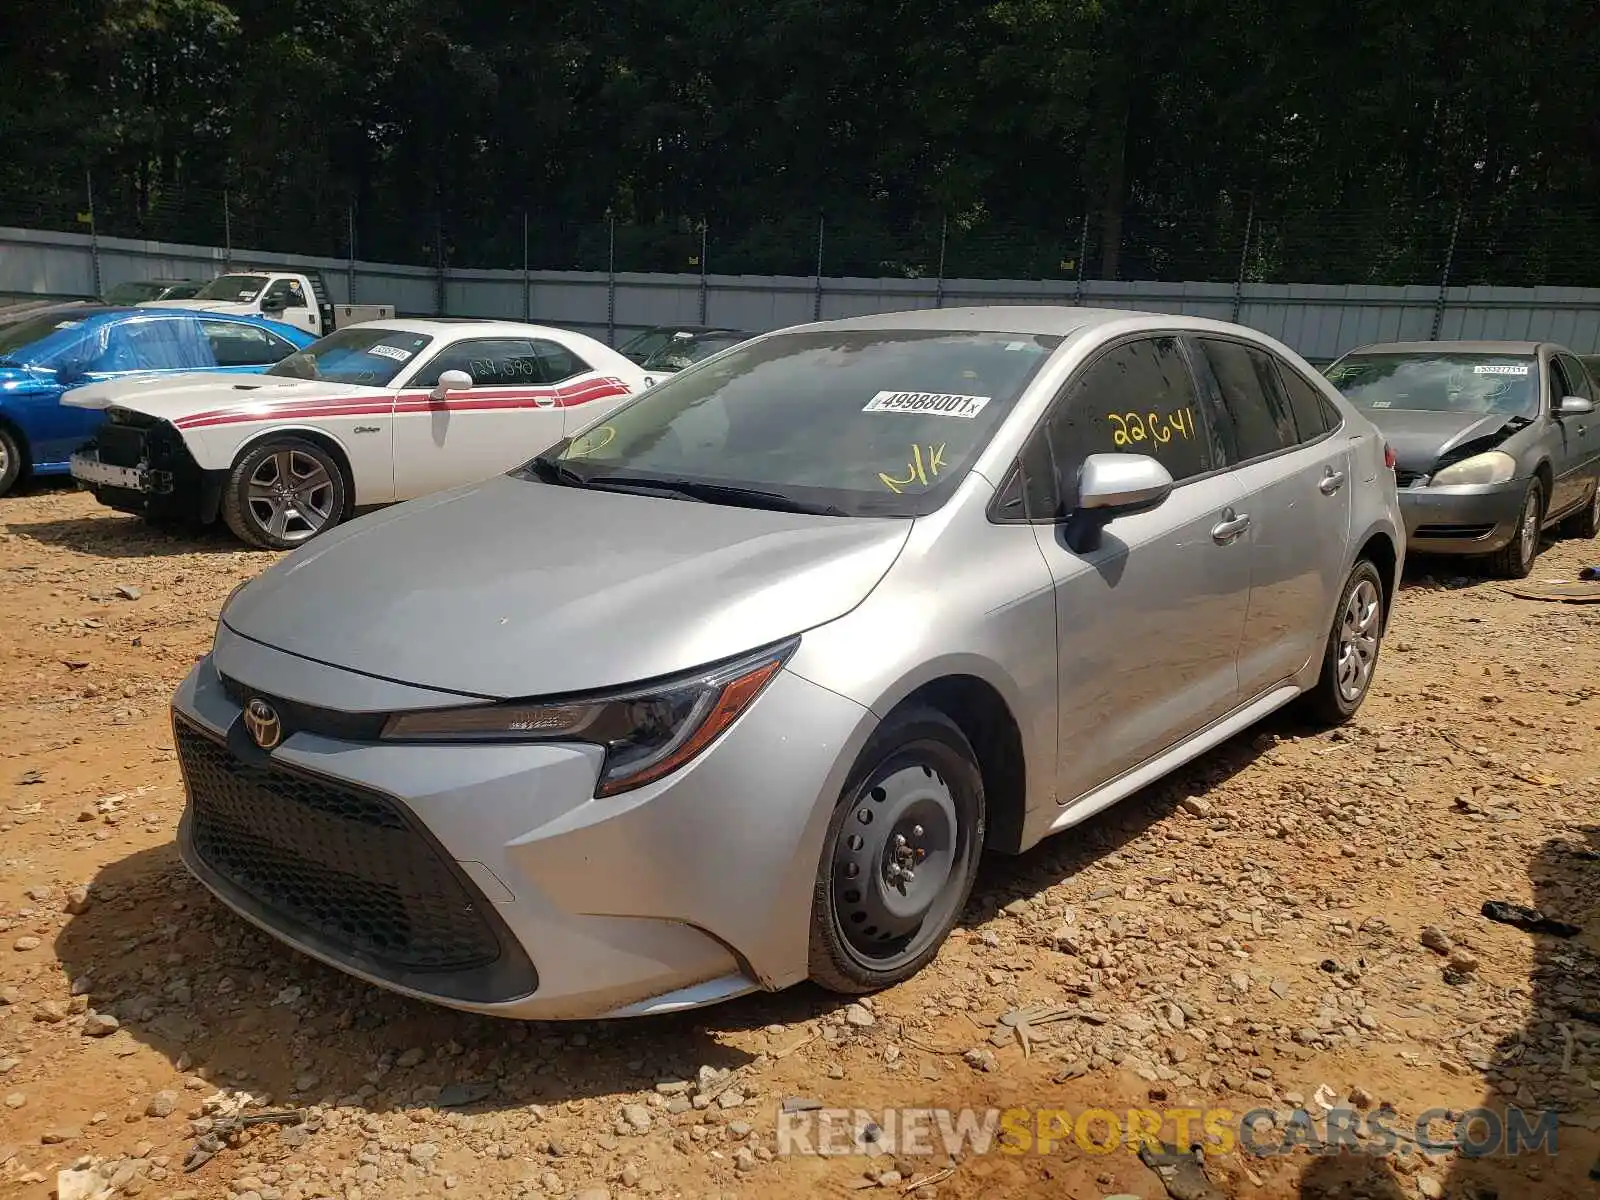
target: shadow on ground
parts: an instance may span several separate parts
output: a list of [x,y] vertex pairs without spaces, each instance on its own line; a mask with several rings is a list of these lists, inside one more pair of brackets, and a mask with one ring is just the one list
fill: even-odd
[[[1544,933],[1516,933],[1535,941],[1535,962],[1523,1004],[1530,1019],[1500,1037],[1487,1072],[1490,1087],[1474,1113],[1456,1111],[1431,1126],[1430,1139],[1437,1144],[1459,1143],[1474,1148],[1431,1164],[1410,1162],[1397,1171],[1391,1163],[1350,1157],[1315,1159],[1302,1176],[1299,1193],[1304,1200],[1394,1200],[1419,1194],[1418,1183],[1404,1177],[1414,1173],[1433,1177],[1444,1200],[1553,1200],[1600,1195],[1600,1091],[1591,1080],[1600,1080],[1600,827],[1590,827],[1571,837],[1555,836],[1544,844],[1530,866],[1532,904],[1546,916],[1581,928],[1571,939]],[[1472,978],[1461,985],[1470,990],[1489,985]]]
[[[737,1067],[750,1057],[718,1039],[723,1032],[793,1025],[836,1010],[847,1001],[806,984],[778,994],[762,993],[694,1013],[612,1022],[517,1022],[466,1014],[401,997],[355,980],[288,949],[233,915],[189,876],[171,843],[110,863],[91,883],[96,903],[69,921],[57,941],[57,953],[76,989],[87,990],[94,1008],[118,1016],[125,1036],[147,1044],[186,1072],[203,1066],[209,1080],[270,1095],[275,1103],[328,1100],[378,1110],[435,1102],[443,1087],[470,1084],[478,1111],[644,1090],[666,1077],[692,1078],[701,1066]],[[1135,842],[1182,801],[1241,770],[1275,739],[1269,731],[1237,738],[1174,776],[1019,858],[993,856],[986,862],[962,925],[979,928],[1013,898],[1031,895],[1071,876],[1102,855]],[[774,1050],[798,1035],[791,1029],[771,1035]],[[395,1060],[421,1053],[422,1062],[400,1069]]]
[[0,524],[20,538],[33,540],[52,548],[109,559],[139,559],[191,554],[244,554],[252,552],[219,523],[210,526],[184,525],[156,525],[137,517],[114,514],[105,516],[26,522],[6,521],[4,501],[0,499]]

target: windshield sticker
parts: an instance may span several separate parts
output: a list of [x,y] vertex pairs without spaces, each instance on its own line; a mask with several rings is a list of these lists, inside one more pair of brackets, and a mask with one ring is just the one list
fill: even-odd
[[986,396],[964,395],[905,391],[879,391],[864,408],[862,412],[890,412],[952,417],[967,419],[975,418],[993,397]]
[[397,347],[385,344],[376,344],[370,348],[369,353],[375,355],[385,357],[400,363],[406,362],[413,356],[413,352]]
[[877,478],[895,494],[902,494],[902,489],[916,483],[927,486],[931,477],[936,477],[945,463],[944,456],[947,444],[942,443],[937,445],[927,445],[925,455],[923,446],[913,445],[911,459],[906,463],[907,473],[906,478],[899,478],[881,471]]
[[1475,374],[1484,375],[1498,375],[1525,376],[1529,373],[1530,365],[1526,363],[1516,364],[1479,364],[1473,367]]
[[1378,400],[1372,402],[1371,407],[1375,409],[1387,409],[1392,407],[1392,402],[1387,400]]
[[239,302],[249,302],[254,300],[259,294],[258,290],[239,292]]

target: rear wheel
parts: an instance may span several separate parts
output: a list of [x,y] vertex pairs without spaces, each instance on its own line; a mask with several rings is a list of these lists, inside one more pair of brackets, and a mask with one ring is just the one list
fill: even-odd
[[4,426],[0,426],[0,496],[8,493],[21,477],[24,465],[23,453],[20,442],[16,435]]
[[1378,660],[1384,628],[1384,580],[1372,561],[1363,559],[1355,564],[1342,591],[1332,627],[1326,643],[1322,670],[1316,686],[1303,697],[1303,707],[1311,718],[1324,725],[1339,725],[1354,716],[1368,693]]
[[974,752],[960,728],[938,710],[922,708],[894,714],[878,729],[853,771],[830,821],[814,890],[809,974],[817,984],[839,993],[863,993],[895,984],[915,974],[935,956],[959,916],[973,887],[984,838],[985,804],[982,781]]
[[255,546],[274,549],[289,549],[302,544],[344,518],[349,490],[342,467],[327,450],[303,438],[279,438],[254,446],[235,463],[223,494],[223,518],[234,535]]
[[1530,574],[1539,549],[1545,501],[1543,485],[1536,477],[1530,484],[1524,498],[1516,534],[1504,548],[1487,559],[1489,572],[1500,579],[1524,579]]
[[1564,530],[1569,536],[1577,538],[1594,538],[1600,535],[1600,476],[1594,482],[1594,490],[1585,509],[1576,515],[1567,519]]

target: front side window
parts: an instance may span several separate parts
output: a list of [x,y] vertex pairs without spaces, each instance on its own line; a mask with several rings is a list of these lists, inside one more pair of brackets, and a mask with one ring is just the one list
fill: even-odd
[[1536,418],[1540,412],[1537,362],[1532,355],[1443,353],[1425,352],[1350,354],[1326,370],[1327,379],[1357,408],[1371,412],[1402,410],[1491,414]]
[[1557,358],[1561,366],[1566,387],[1561,396],[1569,395],[1592,400],[1593,396],[1588,376],[1581,363],[1574,357],[1563,354]]
[[918,516],[933,512],[948,499],[1061,339],[1027,334],[905,330],[851,330],[783,334],[746,344],[664,381],[527,470],[595,487],[676,489],[703,498],[721,493],[736,504],[735,491],[763,494],[770,504],[864,516]]
[[209,343],[201,331],[198,322],[191,318],[149,318],[120,322],[108,331],[104,348],[90,366],[92,371],[109,373],[154,370],[203,369],[216,365]]
[[266,375],[329,381],[375,387],[385,387],[433,341],[431,336],[362,324],[334,332],[276,363],[266,371]]
[[268,276],[252,274],[230,274],[221,276],[200,289],[195,298],[235,303],[247,303],[255,300],[268,283]]
[[1068,514],[1078,503],[1074,481],[1086,457],[1098,453],[1144,454],[1158,459],[1178,483],[1225,465],[1200,404],[1186,360],[1175,337],[1153,337],[1118,345],[1094,361],[1057,399],[1043,427],[1024,455],[1023,473],[1028,517],[1049,520]]
[[445,371],[463,371],[472,377],[474,387],[528,387],[544,383],[544,368],[529,338],[482,338],[462,340],[444,349],[420,371],[412,385],[427,388],[435,387]]
[[227,321],[201,320],[200,325],[211,347],[217,366],[228,367],[270,365],[293,353],[295,348],[290,342],[267,330],[256,326]]

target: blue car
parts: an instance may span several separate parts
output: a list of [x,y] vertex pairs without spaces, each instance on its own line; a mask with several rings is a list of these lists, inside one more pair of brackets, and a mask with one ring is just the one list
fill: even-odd
[[259,317],[83,304],[52,308],[49,312],[0,326],[0,496],[10,490],[24,474],[47,475],[68,474],[70,455],[93,435],[105,416],[102,411],[65,407],[58,402],[65,391],[85,385],[139,375],[186,372],[258,373],[316,340],[304,329]]

